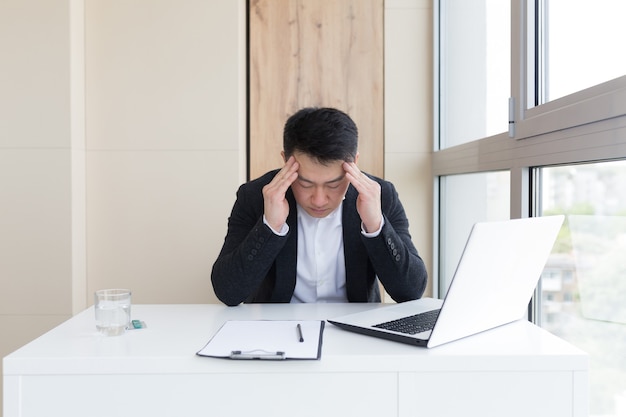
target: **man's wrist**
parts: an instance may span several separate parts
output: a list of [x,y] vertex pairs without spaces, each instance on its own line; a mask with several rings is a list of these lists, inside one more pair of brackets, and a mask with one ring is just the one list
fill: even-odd
[[268,226],[273,233],[278,236],[286,236],[289,231],[289,227],[287,223],[284,223],[280,230],[281,231],[276,231],[267,221],[267,220],[264,214],[263,217],[263,223]]
[[380,233],[385,223],[385,221],[384,217],[382,217],[379,228],[375,231],[371,232],[367,232],[364,226],[362,221],[361,224],[361,233],[365,236],[370,238],[377,237]]

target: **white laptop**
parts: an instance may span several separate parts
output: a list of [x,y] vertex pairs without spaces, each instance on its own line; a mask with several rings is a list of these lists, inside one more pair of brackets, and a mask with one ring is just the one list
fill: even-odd
[[[560,215],[491,222],[476,223],[473,227],[447,293],[444,300],[426,298],[377,308],[330,319],[326,321],[349,331],[419,346],[434,347],[518,320],[528,315],[528,305],[565,217]],[[405,329],[405,321],[414,322],[425,316],[431,316],[432,322],[429,329]],[[412,319],[401,320],[407,316]]]

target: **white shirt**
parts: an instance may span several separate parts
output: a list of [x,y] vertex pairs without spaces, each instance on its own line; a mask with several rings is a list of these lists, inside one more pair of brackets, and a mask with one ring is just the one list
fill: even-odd
[[346,287],[346,280],[342,220],[342,204],[332,212],[324,218],[314,218],[298,205],[298,238],[296,286],[292,297],[291,302],[347,302]]

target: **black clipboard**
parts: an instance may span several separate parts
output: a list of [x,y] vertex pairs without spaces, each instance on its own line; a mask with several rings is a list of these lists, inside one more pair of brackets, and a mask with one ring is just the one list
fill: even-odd
[[195,354],[199,356],[233,359],[238,360],[285,360],[289,359],[310,360],[317,360],[321,359],[323,336],[326,321],[320,320],[234,320],[226,321],[203,348]]

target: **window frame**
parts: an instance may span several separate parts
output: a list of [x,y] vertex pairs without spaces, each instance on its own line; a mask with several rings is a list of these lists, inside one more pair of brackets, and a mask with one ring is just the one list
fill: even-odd
[[[546,48],[538,44],[537,39],[543,37],[534,31],[535,7],[545,8],[544,0],[511,0],[511,96],[514,102],[514,133],[508,136],[516,139],[524,139],[557,131],[626,115],[626,75],[542,104],[536,105],[543,95],[544,85],[529,84],[527,74],[535,72],[535,60],[543,61]],[[542,21],[536,31],[546,33],[546,22]]]

